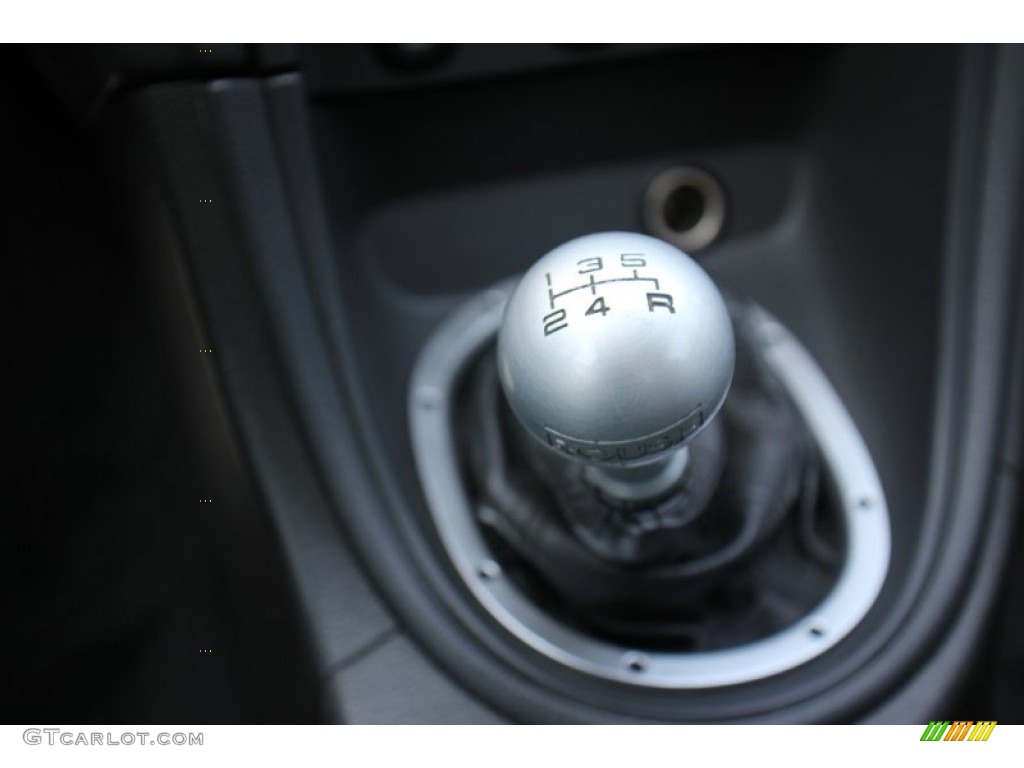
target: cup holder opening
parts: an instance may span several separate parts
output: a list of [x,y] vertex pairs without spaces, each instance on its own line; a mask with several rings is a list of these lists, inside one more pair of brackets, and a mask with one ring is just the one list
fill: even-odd
[[646,227],[651,234],[662,239],[691,254],[710,246],[720,236],[726,215],[726,203],[724,191],[718,181],[707,172],[693,166],[682,166],[665,170],[653,179],[648,187],[644,203],[644,216]]
[[675,232],[684,233],[693,230],[703,218],[705,213],[705,199],[701,190],[693,185],[681,185],[670,192],[664,202],[662,216],[666,225]]

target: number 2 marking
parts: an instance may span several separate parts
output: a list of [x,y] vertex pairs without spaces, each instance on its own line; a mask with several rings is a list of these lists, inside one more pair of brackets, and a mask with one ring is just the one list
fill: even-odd
[[544,316],[543,320],[544,324],[544,335],[548,336],[568,326],[566,319],[567,314],[565,309],[559,309]]

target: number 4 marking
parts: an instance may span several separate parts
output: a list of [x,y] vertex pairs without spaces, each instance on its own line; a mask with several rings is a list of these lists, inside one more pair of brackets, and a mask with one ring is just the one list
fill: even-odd
[[601,314],[603,316],[607,314],[611,309],[607,306],[603,297],[597,297],[592,303],[585,313],[587,315]]

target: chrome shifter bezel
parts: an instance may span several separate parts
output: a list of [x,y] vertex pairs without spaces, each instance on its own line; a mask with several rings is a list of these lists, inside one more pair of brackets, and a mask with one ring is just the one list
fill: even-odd
[[792,626],[756,642],[730,648],[703,652],[671,652],[640,650],[593,637],[561,622],[535,605],[503,571],[480,530],[459,474],[452,424],[453,392],[463,370],[498,332],[506,302],[517,281],[511,279],[470,298],[438,327],[421,352],[410,380],[409,415],[413,453],[428,508],[448,556],[467,588],[499,625],[535,651],[580,672],[623,683],[661,689],[701,689],[743,684],[783,673],[819,657],[846,637],[868,613],[881,591],[889,568],[891,549],[890,521],[882,485],[865,443],[833,387],[809,353],[789,331],[763,308],[754,309],[755,331],[767,363],[782,382],[809,427],[838,495],[847,543],[846,557],[834,585],[822,602]]

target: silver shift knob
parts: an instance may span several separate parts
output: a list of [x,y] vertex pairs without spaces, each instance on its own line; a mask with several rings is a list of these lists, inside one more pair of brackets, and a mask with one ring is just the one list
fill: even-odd
[[613,497],[628,500],[646,499],[663,491],[678,479],[686,464],[685,445],[711,421],[727,395],[734,367],[734,341],[730,318],[724,302],[712,280],[688,255],[663,241],[636,233],[610,232],[579,237],[549,252],[528,270],[509,299],[498,340],[499,377],[512,410],[529,432],[554,450],[588,463],[587,476]]

